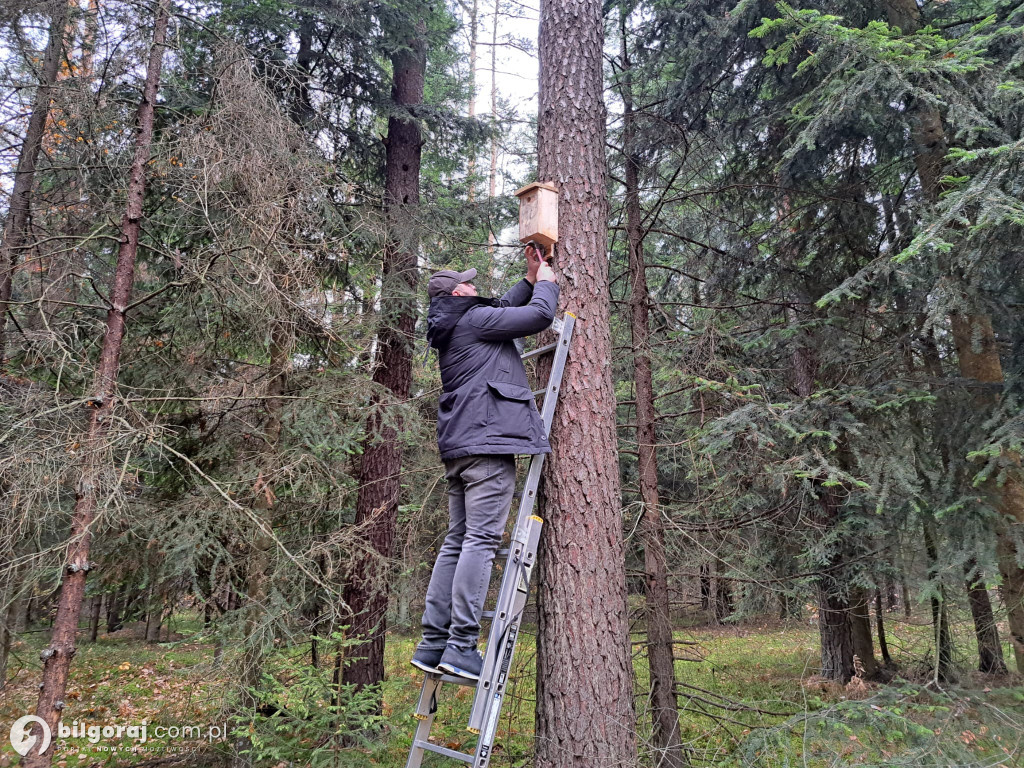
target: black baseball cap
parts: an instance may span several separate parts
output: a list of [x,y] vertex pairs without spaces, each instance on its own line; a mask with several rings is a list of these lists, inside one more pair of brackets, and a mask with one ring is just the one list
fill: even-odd
[[428,296],[432,298],[443,295],[450,295],[455,287],[461,283],[470,282],[477,276],[477,269],[471,268],[462,272],[450,270],[441,270],[431,275],[428,284]]

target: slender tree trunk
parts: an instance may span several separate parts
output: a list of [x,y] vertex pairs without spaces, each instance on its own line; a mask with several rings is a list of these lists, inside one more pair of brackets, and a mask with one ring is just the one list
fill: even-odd
[[988,674],[1006,674],[1007,670],[987,588],[975,562],[972,558],[965,566],[965,583],[977,641],[980,672]]
[[162,593],[158,590],[151,589],[148,604],[148,608],[146,616],[145,643],[150,644],[154,644],[159,642],[160,630],[162,624],[163,612],[163,598]]
[[620,94],[624,103],[623,132],[623,151],[625,163],[625,199],[627,243],[631,284],[629,306],[634,366],[639,486],[643,509],[639,525],[639,533],[644,552],[645,585],[644,620],[647,636],[647,652],[650,672],[653,745],[657,755],[656,764],[665,768],[678,768],[686,764],[679,725],[670,601],[664,527],[662,520],[658,486],[656,418],[650,344],[649,301],[643,245],[642,213],[639,189],[640,158],[635,153],[635,115],[633,111],[632,76],[626,33],[625,12],[621,12],[621,65]]
[[725,563],[720,560],[715,560],[714,606],[714,617],[717,624],[722,625],[732,614],[734,608],[731,582],[723,576],[726,568]]
[[[389,587],[384,563],[392,556],[400,488],[400,476],[402,461],[401,418],[391,417],[386,420],[375,414],[367,422],[356,506],[356,521],[374,555],[356,564],[345,589],[344,598],[353,618],[350,633],[361,641],[347,651],[352,663],[344,672],[345,682],[363,686],[379,683],[384,675],[384,643]],[[387,392],[391,407],[401,408],[410,391],[412,374],[412,342],[416,317],[417,272],[415,219],[419,201],[419,180],[422,140],[418,123],[395,116],[389,118],[385,166],[385,203],[389,234],[384,256],[381,305],[382,323],[378,335],[378,352],[372,381]],[[425,23],[420,20],[411,34],[409,45],[393,54],[393,102],[398,106],[413,110],[422,103],[426,61]]]
[[873,640],[871,630],[869,600],[867,592],[864,588],[851,588],[850,593],[851,615],[851,635],[854,654],[860,661],[864,679],[871,680],[877,679],[879,675],[879,667],[874,654]]
[[3,624],[0,628],[0,691],[5,686],[10,653],[15,633],[15,624],[17,620],[17,613],[20,607],[19,603],[12,593],[6,606],[0,603],[0,608],[3,612]]
[[96,643],[98,636],[98,630],[102,606],[106,593],[94,596],[92,605],[89,626],[89,643]]
[[[492,29],[491,50],[491,122],[492,134],[490,140],[490,162],[488,182],[488,200],[492,200],[496,194],[497,167],[498,155],[498,115],[497,110],[498,92],[496,78],[498,32],[501,0],[495,0]],[[493,256],[496,238],[492,228],[488,234],[488,256]],[[488,281],[490,281],[492,269],[490,258],[488,264]]]
[[69,3],[64,0],[53,0],[53,13],[51,19],[48,44],[44,56],[39,85],[36,92],[25,138],[20,151],[0,251],[0,368],[3,367],[6,350],[6,327],[12,292],[12,281],[19,255],[28,246],[29,238],[32,191],[37,162],[41,148],[52,97],[52,89],[57,80],[60,61],[63,56],[65,30],[69,12]]
[[302,13],[299,20],[298,35],[298,48],[296,54],[296,70],[292,86],[292,103],[290,111],[292,120],[301,127],[306,128],[316,116],[316,111],[312,103],[309,86],[309,82],[314,62],[313,41],[315,33],[315,23],[313,17],[307,13]]
[[612,378],[607,223],[602,6],[598,0],[542,0],[539,39],[540,75],[538,130],[538,178],[559,186],[559,240],[557,252],[563,307],[580,319],[552,428],[552,452],[545,466],[542,514],[546,521],[540,553],[536,729],[536,768],[567,768],[635,764],[637,755],[615,420],[616,402]]
[[711,565],[706,560],[700,563],[699,578],[699,585],[701,610],[707,612],[710,618],[712,592]]
[[[153,136],[154,114],[169,15],[169,0],[161,0],[157,9],[143,92],[137,115],[138,130],[129,181],[127,206],[121,225],[121,238],[112,285],[109,294],[110,306],[98,367],[91,391],[96,395],[91,402],[88,431],[81,448],[83,457],[72,520],[72,526],[57,611],[49,646],[41,653],[44,663],[36,713],[55,732],[65,697],[71,662],[76,650],[75,639],[90,563],[91,527],[94,520],[106,462],[106,437],[114,400],[122,343],[126,326],[126,310],[130,302],[141,226],[146,179],[145,172]],[[27,755],[22,763],[28,768],[46,768],[51,764],[54,748],[52,744],[43,755]]]
[[[272,513],[278,447],[280,440],[287,378],[291,365],[294,335],[291,325],[278,319],[271,328],[269,377],[265,399],[266,420],[263,431],[264,440],[260,462],[261,467],[251,507],[263,528],[255,532],[247,563],[248,601],[245,625],[238,716],[240,722],[250,717],[259,705],[259,694],[265,658],[273,640],[260,619],[264,614],[270,587],[269,581],[272,559],[274,521]],[[246,735],[236,737],[232,759],[235,768],[252,766],[251,742]],[[215,662],[219,661],[222,648],[219,644],[215,651]]]
[[956,682],[956,677],[953,667],[953,646],[947,611],[946,591],[939,574],[939,558],[934,529],[934,521],[930,514],[926,514],[923,520],[923,531],[926,551],[929,561],[929,578],[937,583],[937,595],[933,595],[930,601],[934,636],[936,648],[936,677],[941,682]]
[[893,667],[893,662],[888,648],[883,616],[884,612],[882,594],[880,589],[875,592],[875,604],[877,635],[883,663],[886,667]]
[[119,586],[112,592],[108,602],[106,620],[106,631],[108,634],[117,631],[122,628],[121,615],[124,597],[124,586]]
[[[468,116],[471,121],[476,117],[476,99],[477,89],[476,84],[479,1],[480,0],[471,0],[468,7],[470,36],[469,45],[469,93]],[[467,201],[473,204],[475,197],[476,152],[472,151],[467,163]]]

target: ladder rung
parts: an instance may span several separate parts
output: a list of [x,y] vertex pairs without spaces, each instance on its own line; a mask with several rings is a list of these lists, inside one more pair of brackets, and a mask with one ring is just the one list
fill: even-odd
[[510,552],[510,550],[508,547],[500,548],[496,553],[496,557],[506,557],[506,559]]
[[478,681],[444,673],[439,674],[435,673],[427,673],[427,676],[434,678],[446,683],[450,683],[468,687],[476,687],[478,682]]
[[430,742],[417,739],[413,742],[415,747],[440,754],[451,759],[459,760],[463,762],[470,763],[474,762],[474,756],[469,754],[459,752]]
[[482,619],[493,619],[495,615],[495,611],[491,610],[482,611],[481,616]]
[[540,355],[553,350],[558,346],[557,342],[545,345],[544,345],[522,355],[521,358],[524,361]]
[[532,393],[534,397],[536,397],[546,392],[547,388],[540,388],[542,389],[534,390]]

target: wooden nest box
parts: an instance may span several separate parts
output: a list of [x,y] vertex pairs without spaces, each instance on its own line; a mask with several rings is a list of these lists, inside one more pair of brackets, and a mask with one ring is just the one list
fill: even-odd
[[556,186],[550,183],[534,182],[519,189],[515,194],[520,200],[519,227],[519,238],[521,242],[537,241],[546,248],[558,240],[558,191]]

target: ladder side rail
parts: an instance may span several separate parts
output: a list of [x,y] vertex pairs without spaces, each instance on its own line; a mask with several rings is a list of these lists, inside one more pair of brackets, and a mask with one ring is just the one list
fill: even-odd
[[[549,436],[554,413],[557,403],[576,317],[567,312],[563,319],[548,381],[540,413],[545,437]],[[521,496],[521,500],[512,540],[526,541],[528,536],[529,518],[532,514],[536,500],[545,454],[538,454],[533,456]]]
[[519,564],[525,560],[530,539],[530,531],[537,523],[531,519],[536,496],[536,485],[543,463],[544,453],[533,456],[528,475],[528,484],[531,477],[535,479],[533,490],[529,493],[524,492],[516,525],[509,548],[510,552],[505,566],[488,637],[488,644],[469,722],[470,730],[479,731],[485,714],[484,707],[489,698],[490,688],[500,660],[500,651],[511,617],[519,574]]
[[[529,561],[531,570],[535,556],[540,523],[533,515],[545,454],[536,454],[532,458],[523,489],[519,508],[496,606],[489,633],[489,637],[480,680],[477,687],[468,727],[472,731],[480,731],[487,711],[492,703],[493,682],[503,655],[502,650],[512,616],[511,608],[516,595],[516,586],[519,578],[518,569],[511,566],[518,550],[521,558]],[[549,435],[570,345],[575,319],[571,313],[567,313],[562,320],[541,412],[545,437]],[[532,552],[529,545],[532,539]]]
[[442,684],[440,676],[427,674],[424,679],[416,709],[413,716],[418,722],[414,733],[406,768],[420,768],[424,757],[424,750],[419,744],[429,741],[429,735],[437,709],[437,696]]
[[474,768],[487,768],[491,757],[505,692],[511,670],[511,666],[524,611],[528,600],[533,569],[536,564],[536,553],[542,527],[541,521],[537,517],[537,524],[531,531],[531,536],[527,546],[529,556],[521,569],[520,580],[515,593],[515,602],[503,646],[500,650],[501,663],[497,675],[487,696],[487,700],[482,708],[487,714],[478,742],[473,764]]

